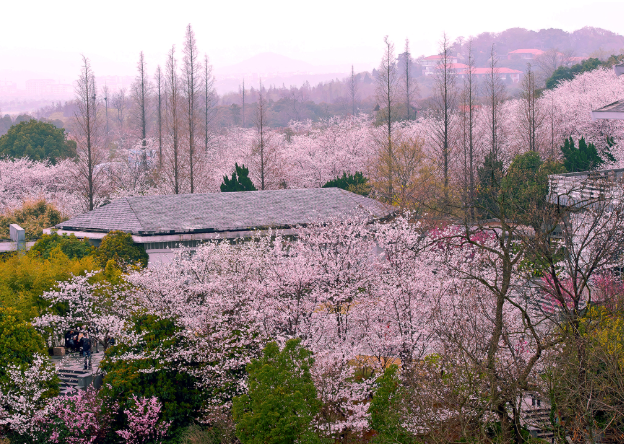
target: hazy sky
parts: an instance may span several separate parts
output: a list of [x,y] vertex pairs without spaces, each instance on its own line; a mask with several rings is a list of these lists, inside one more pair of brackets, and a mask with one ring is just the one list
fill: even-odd
[[271,51],[319,65],[328,65],[356,63],[375,66],[381,57],[383,36],[387,34],[401,48],[406,37],[410,39],[414,56],[434,53],[443,30],[453,39],[486,31],[496,32],[512,27],[522,27],[531,29],[560,28],[570,31],[586,26],[600,27],[624,34],[624,1],[559,0],[479,1],[452,0],[438,1],[367,1],[319,0],[309,1],[192,1],[182,0],[166,1],[48,1],[4,1],[0,9],[0,73],[8,70],[47,73],[50,78],[74,78],[79,70],[79,54],[83,53],[91,58],[96,75],[132,75],[139,50],[145,51],[150,70],[163,61],[167,50],[174,44],[181,49],[185,26],[190,22],[196,33],[200,51],[207,52],[215,68],[235,63],[261,52]]

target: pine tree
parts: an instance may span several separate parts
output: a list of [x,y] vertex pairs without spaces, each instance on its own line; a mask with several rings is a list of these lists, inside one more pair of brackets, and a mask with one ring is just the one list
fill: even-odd
[[232,178],[230,179],[226,176],[223,177],[223,182],[220,187],[221,192],[253,191],[257,190],[248,176],[249,171],[244,165],[238,166],[237,162],[235,165],[235,170],[232,175]]
[[578,142],[578,150],[575,146],[574,141],[571,137],[564,141],[564,146],[560,148],[564,158],[564,166],[568,172],[575,172],[588,171],[600,168],[604,163],[616,161],[611,153],[609,148],[614,144],[612,139],[607,138],[607,147],[604,151],[604,160],[600,155],[594,144],[591,143],[587,144],[583,137]]

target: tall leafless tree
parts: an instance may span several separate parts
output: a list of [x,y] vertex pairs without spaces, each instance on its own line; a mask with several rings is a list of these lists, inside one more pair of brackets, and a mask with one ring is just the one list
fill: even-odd
[[400,78],[396,62],[393,42],[392,44],[386,35],[384,38],[384,53],[378,69],[378,73],[376,89],[376,98],[382,118],[385,133],[383,138],[380,142],[381,147],[380,154],[387,164],[385,169],[387,177],[385,177],[386,184],[384,192],[387,201],[392,202],[394,193],[394,167],[393,169],[395,136],[392,123],[395,118],[394,114],[396,106]]
[[349,89],[349,94],[351,103],[352,111],[352,115],[355,116],[356,112],[356,105],[358,90],[357,78],[354,72],[354,67],[352,64],[351,74],[348,85]]
[[177,61],[175,57],[175,44],[169,52],[166,65],[166,85],[167,107],[167,128],[171,145],[171,172],[170,170],[174,193],[179,194],[181,190],[181,164],[179,156],[180,144],[180,132],[181,128],[179,112],[181,97],[178,73],[177,70]]
[[472,41],[468,41],[468,55],[467,66],[464,77],[462,96],[462,117],[464,137],[464,155],[465,195],[466,207],[470,209],[470,217],[474,220],[474,206],[475,190],[474,163],[475,147],[474,132],[476,121],[475,109],[477,105],[477,90],[476,79],[474,73],[475,64],[472,49]]
[[74,122],[78,153],[78,160],[76,164],[76,175],[85,196],[88,210],[94,210],[97,195],[99,191],[101,170],[97,166],[104,161],[105,155],[102,145],[101,120],[98,110],[95,77],[88,58],[83,55],[80,75],[76,83],[75,91],[78,110],[74,113]]
[[265,182],[266,158],[266,140],[265,127],[267,123],[266,120],[266,110],[265,94],[261,80],[258,92],[258,97],[256,115],[256,125],[258,133],[257,151],[259,158],[260,172],[261,186],[260,190],[265,190]]
[[108,144],[109,138],[109,129],[108,108],[108,103],[110,92],[108,87],[105,83],[105,85],[102,89],[103,101],[104,99],[105,105],[105,136],[106,144]]
[[529,62],[525,75],[522,81],[521,108],[520,125],[521,133],[527,145],[527,148],[531,151],[537,152],[540,146],[539,135],[539,131],[544,121],[544,116],[537,97],[535,74]]
[[163,125],[163,99],[165,86],[164,83],[164,79],[160,64],[157,68],[154,79],[155,79],[155,84],[157,95],[157,121],[158,131],[159,153],[159,167],[163,168],[162,167],[163,151],[162,153],[163,142],[162,144],[163,139],[162,135]]
[[245,116],[245,83],[243,78],[242,84],[242,88],[241,92],[242,96],[242,125],[243,129],[246,125]]
[[140,51],[139,60],[137,64],[137,75],[132,86],[133,113],[133,117],[138,127],[138,132],[141,138],[143,147],[147,146],[147,133],[148,117],[149,98],[151,91],[151,83],[148,77],[144,55],[143,51]]
[[490,136],[490,152],[493,153],[495,162],[499,159],[499,150],[501,134],[501,113],[502,103],[505,99],[505,85],[500,77],[494,45],[491,46],[491,54],[489,68],[484,87],[485,93],[485,99],[488,110],[487,115],[489,120],[488,124]]
[[412,71],[413,66],[412,63],[412,59],[409,46],[409,40],[406,38],[403,59],[403,64],[401,67],[401,73],[403,89],[403,95],[405,100],[406,112],[406,119],[411,121],[412,117],[411,113],[413,104],[418,95],[418,86],[413,72]]
[[446,206],[449,202],[449,178],[451,154],[452,115],[456,112],[457,102],[456,77],[456,71],[452,64],[451,49],[451,44],[446,33],[444,33],[440,46],[440,60],[436,67],[436,71],[434,77],[434,86],[433,105],[436,117],[439,122],[438,130],[436,135],[438,140],[441,158],[443,176],[444,196],[444,203]]
[[195,169],[196,153],[195,148],[198,126],[200,101],[201,93],[201,81],[200,76],[201,66],[199,61],[195,35],[190,24],[186,28],[185,42],[183,52],[183,92],[186,102],[184,107],[186,124],[188,149],[190,192],[194,194],[195,188]]
[[112,104],[116,111],[116,119],[119,132],[119,141],[120,139],[119,149],[124,147],[123,143],[125,139],[125,125],[127,116],[126,112],[128,107],[128,100],[125,88],[121,88],[114,94],[112,100]]

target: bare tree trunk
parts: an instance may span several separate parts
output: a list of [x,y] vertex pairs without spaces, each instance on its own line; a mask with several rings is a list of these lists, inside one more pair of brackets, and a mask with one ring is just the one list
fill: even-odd
[[105,119],[106,123],[105,130],[105,144],[108,144],[109,140],[109,128],[108,109],[109,89],[105,83],[104,89],[103,87],[102,91],[104,98],[103,98],[105,102]]
[[155,77],[157,93],[157,121],[158,129],[159,151],[159,167],[162,168],[162,155],[163,157],[162,148],[162,107],[163,91],[164,87],[163,82],[164,81],[162,71],[159,64],[156,71]]
[[76,84],[75,92],[78,105],[78,110],[74,115],[79,155],[77,166],[79,179],[84,180],[86,198],[88,209],[92,211],[95,207],[95,198],[98,186],[96,168],[102,160],[102,151],[100,145],[100,124],[97,103],[95,77],[88,59],[83,54],[81,72]]
[[377,79],[376,97],[380,108],[379,112],[383,113],[384,128],[386,132],[382,149],[382,155],[385,166],[385,172],[386,188],[385,192],[387,201],[392,203],[394,194],[394,155],[393,151],[394,147],[394,135],[392,126],[393,116],[399,78],[394,52],[394,46],[389,40],[387,35],[384,39],[385,50],[379,68],[379,75]]
[[141,50],[137,68],[138,73],[133,86],[132,91],[135,108],[134,112],[142,142],[142,146],[145,147],[147,143],[147,118],[149,94],[151,89],[151,85],[147,76],[146,65],[143,52]]
[[412,72],[412,60],[409,45],[409,41],[407,38],[405,42],[404,61],[405,64],[402,68],[403,85],[406,110],[406,120],[412,120],[411,110],[413,102],[418,95],[418,85],[416,82]]
[[466,76],[464,80],[465,102],[467,117],[467,162],[468,178],[467,176],[468,188],[467,199],[470,210],[470,217],[473,221],[475,216],[474,211],[475,188],[474,167],[474,153],[475,149],[474,138],[475,119],[476,93],[476,89],[474,73],[474,58],[472,52],[472,41],[469,41],[468,52],[468,67],[466,70]]
[[212,67],[209,63],[208,56],[205,54],[204,63],[204,129],[205,153],[208,153],[209,133],[212,116],[212,110],[215,102],[214,79],[212,72]]
[[265,190],[265,148],[266,143],[265,138],[265,131],[264,127],[266,124],[266,106],[262,83],[260,80],[260,84],[258,96],[257,109],[256,123],[259,139],[258,146],[260,161],[261,190]]
[[180,193],[180,173],[179,150],[179,121],[178,110],[180,97],[179,84],[179,80],[177,70],[177,62],[175,58],[175,46],[169,51],[166,68],[167,81],[167,122],[172,144],[172,174],[174,190],[175,195]]
[[490,120],[489,124],[490,138],[490,152],[493,153],[495,162],[499,160],[500,128],[500,121],[499,117],[502,103],[505,98],[505,84],[500,80],[499,71],[497,65],[497,58],[492,44],[489,71],[485,86],[487,102],[489,109],[488,116]]
[[246,125],[245,116],[245,83],[243,78],[242,87],[242,126],[244,129]]
[[352,115],[355,116],[356,114],[356,103],[358,87],[357,83],[357,79],[354,72],[354,66],[352,65],[350,81],[349,82],[349,92],[351,101],[352,109]]
[[444,188],[444,206],[449,205],[449,175],[451,124],[451,119],[456,107],[456,75],[455,70],[451,64],[450,43],[448,36],[444,32],[440,48],[440,61],[437,66],[435,77],[435,90],[434,102],[441,126],[438,132],[438,138],[441,151]]
[[200,87],[199,76],[200,66],[198,62],[198,57],[195,36],[190,24],[186,28],[183,64],[184,88],[186,103],[185,109],[186,113],[186,122],[188,134],[189,173],[190,185],[190,193],[194,193],[195,187],[195,141],[197,124]]
[[543,116],[537,99],[536,90],[535,75],[529,63],[522,82],[522,108],[521,123],[528,147],[529,151],[537,152],[539,147],[538,132],[543,122]]

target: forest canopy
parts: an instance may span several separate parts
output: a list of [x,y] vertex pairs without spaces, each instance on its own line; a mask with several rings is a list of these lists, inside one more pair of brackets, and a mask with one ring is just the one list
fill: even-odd
[[58,160],[65,158],[71,158],[76,156],[76,142],[72,140],[68,140],[63,128],[56,128],[54,125],[33,119],[12,126],[4,136],[0,137],[0,156],[4,155],[13,158],[27,157],[32,160],[36,161],[49,160],[53,165]]

